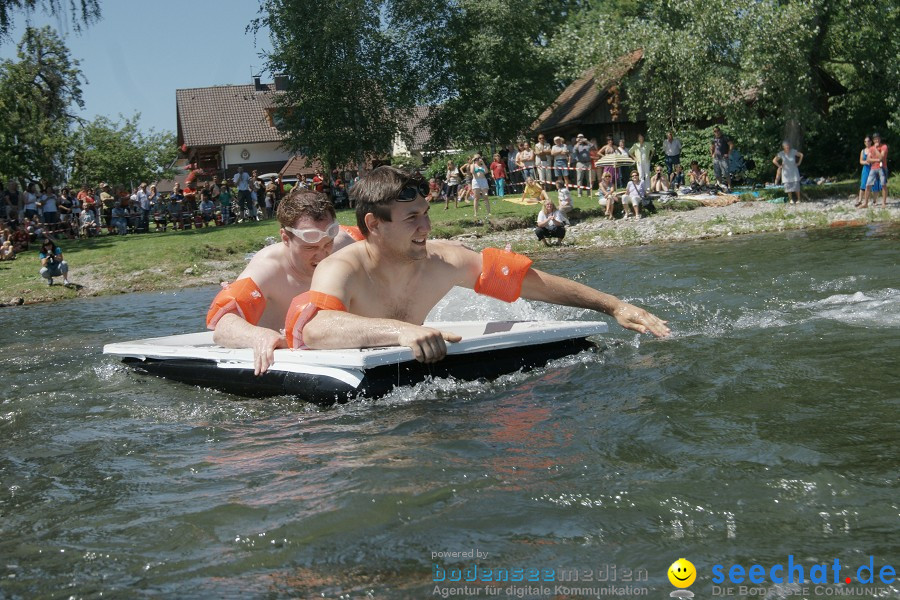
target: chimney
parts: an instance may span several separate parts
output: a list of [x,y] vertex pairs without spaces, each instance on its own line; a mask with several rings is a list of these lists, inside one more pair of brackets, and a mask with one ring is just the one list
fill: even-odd
[[261,76],[258,75],[253,77],[253,80],[255,91],[264,91],[268,88],[267,87],[261,83]]
[[289,80],[287,75],[283,74],[276,74],[274,77],[274,86],[276,91],[283,91],[287,89]]

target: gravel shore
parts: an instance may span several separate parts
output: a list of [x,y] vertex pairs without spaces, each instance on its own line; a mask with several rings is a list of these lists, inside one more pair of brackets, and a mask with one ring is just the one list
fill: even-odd
[[[854,207],[855,199],[831,198],[791,205],[762,202],[738,202],[724,207],[702,207],[687,211],[660,211],[656,214],[640,219],[608,221],[602,218],[595,218],[576,223],[569,227],[563,246],[574,248],[610,247],[691,240],[743,234],[808,228],[865,225],[870,223],[900,221],[900,202],[895,199],[888,202],[886,209],[871,206],[866,210]],[[544,247],[536,241],[533,230],[522,229],[494,233],[478,237],[468,233],[457,238],[478,247],[511,245],[514,249],[530,251]]]

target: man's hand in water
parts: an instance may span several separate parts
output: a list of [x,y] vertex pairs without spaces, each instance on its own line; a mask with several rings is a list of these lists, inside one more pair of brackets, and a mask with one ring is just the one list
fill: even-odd
[[642,333],[651,333],[657,337],[667,337],[670,333],[670,329],[666,326],[667,322],[659,318],[645,310],[625,302],[621,302],[621,304],[613,311],[613,315],[619,324],[624,328],[633,330]]
[[399,331],[398,340],[399,345],[411,348],[417,362],[432,363],[439,361],[445,357],[447,352],[446,342],[460,342],[462,337],[455,334],[417,325],[408,324]]

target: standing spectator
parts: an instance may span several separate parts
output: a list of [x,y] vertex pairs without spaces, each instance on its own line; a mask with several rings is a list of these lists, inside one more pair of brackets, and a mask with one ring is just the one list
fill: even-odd
[[[887,181],[883,166],[884,162],[880,146],[873,137],[873,143],[868,149],[867,158],[870,168],[866,183],[865,193],[862,208],[867,208],[874,188],[877,184],[881,185],[883,194],[886,193]],[[873,203],[877,203],[877,199]]]
[[[337,208],[349,208],[349,196],[343,181],[340,177],[335,182],[335,184],[332,195],[333,205]],[[438,193],[436,197],[439,197],[439,190]]]
[[101,182],[99,186],[100,190],[100,206],[102,206],[104,223],[107,229],[108,234],[113,234],[114,228],[112,221],[112,211],[116,204],[116,199],[111,193],[111,189],[109,185]]
[[506,168],[501,159],[499,154],[494,154],[494,159],[490,166],[491,172],[495,183],[496,193],[497,196],[502,198],[505,194],[505,190]]
[[[616,147],[614,143],[612,135],[607,135],[605,145],[598,150],[598,154],[600,158],[617,153]],[[611,181],[615,181],[618,180],[617,174],[617,170],[614,166],[608,165],[603,166],[603,173],[606,174],[606,173],[610,174]],[[602,175],[600,180],[602,183]]]
[[565,143],[565,139],[559,135],[554,138],[554,144],[551,149],[551,155],[553,160],[554,170],[554,176],[557,178],[562,177],[567,187],[570,185],[568,168],[569,164],[569,150]]
[[569,222],[565,215],[555,207],[552,201],[548,199],[544,203],[542,208],[537,217],[537,226],[535,229],[535,233],[538,239],[544,243],[544,245],[549,246],[549,238],[556,238],[556,245],[561,244],[566,232],[565,227]]
[[615,191],[615,187],[612,181],[612,175],[608,172],[604,172],[598,187],[598,195],[601,199],[597,202],[605,206],[604,212],[607,220],[614,220],[614,212],[616,199]]
[[445,210],[449,210],[449,202],[451,197],[453,198],[456,208],[458,208],[458,190],[460,178],[460,171],[456,167],[453,161],[449,160],[447,163],[446,170],[447,192],[445,202]]
[[157,193],[157,197],[153,204],[152,214],[156,232],[165,232],[167,229],[167,225],[169,220],[168,205],[167,200]]
[[[859,163],[862,167],[861,171],[860,188],[857,202],[854,205],[858,207],[862,205],[864,195],[871,166],[868,161],[868,156],[874,143],[869,135],[864,138],[864,147],[860,153]],[[873,186],[872,191],[877,192],[881,191],[880,180],[877,180]]]
[[879,133],[874,133],[872,137],[873,145],[877,147],[880,158],[880,162],[882,174],[880,178],[882,195],[882,207],[886,209],[886,205],[888,193],[888,180],[889,176],[888,161],[888,145],[883,142]]
[[520,148],[517,157],[517,165],[522,171],[522,178],[534,177],[535,154],[527,141],[520,144]]
[[573,203],[571,194],[569,189],[566,187],[563,179],[559,178],[556,182],[557,192],[558,190],[559,211],[566,215],[573,209]]
[[713,169],[717,184],[721,186],[725,180],[725,189],[730,190],[731,186],[731,182],[729,170],[729,149],[727,139],[722,133],[719,127],[717,126],[713,129],[714,135],[710,148],[711,155],[713,162]]
[[250,177],[248,173],[244,172],[243,167],[239,166],[237,172],[233,178],[233,182],[237,189],[239,213],[239,222],[242,222],[248,210],[251,217],[255,218],[256,214],[255,205],[251,203],[250,182]]
[[623,199],[623,207],[625,210],[625,219],[629,219],[628,208],[630,202],[636,219],[641,219],[640,206],[644,201],[646,197],[646,189],[644,181],[641,180],[638,171],[632,171],[631,176],[631,181],[627,184],[625,197]]
[[265,204],[266,218],[269,219],[273,218],[274,214],[275,201],[277,193],[277,183],[271,178],[265,185]]
[[7,220],[18,222],[20,219],[20,210],[22,206],[22,196],[18,189],[18,183],[14,180],[9,180],[5,195],[9,206],[7,216]]
[[551,180],[551,173],[550,171],[552,146],[546,142],[545,134],[539,134],[534,148],[536,169],[536,179],[543,185],[547,185]]
[[510,144],[508,147],[507,162],[507,172],[511,185],[525,180],[525,178],[517,171],[518,147],[514,144]]
[[[800,179],[799,166],[802,162],[804,154],[792,148],[789,142],[785,140],[782,143],[782,150],[774,157],[772,161],[775,166],[782,168],[782,179],[785,191],[792,205],[800,202]],[[796,199],[791,198],[791,194],[794,194]]]
[[[620,138],[620,139],[616,148],[616,153],[621,156],[630,156],[629,152],[626,146],[625,138]],[[619,167],[617,171],[618,178],[617,176],[615,183],[617,186],[620,182],[625,183],[627,179],[626,174],[626,167]]]
[[148,192],[148,184],[142,181],[135,195],[136,196],[137,206],[141,212],[140,213],[140,230],[143,232],[149,232],[149,226],[151,207],[150,195]]
[[668,177],[670,177],[674,170],[675,165],[679,165],[682,148],[682,143],[680,139],[675,137],[673,131],[668,131],[665,139],[663,142],[663,148],[665,156],[665,163]]
[[[250,178],[251,201],[256,215],[254,219],[258,221],[266,216],[265,197],[265,190],[262,181],[259,179],[257,170],[252,170]],[[259,216],[261,213],[262,217]]]
[[474,193],[474,217],[477,217],[479,203],[479,199],[483,199],[487,206],[487,213],[489,217],[491,213],[490,202],[488,196],[488,192],[487,169],[482,158],[478,156],[471,165],[472,177],[472,189]]
[[24,195],[23,204],[24,218],[29,219],[34,218],[38,213],[38,189],[36,183],[32,183],[28,187]]
[[54,188],[48,187],[45,194],[42,197],[38,205],[42,212],[42,221],[46,224],[51,225],[55,225],[60,222],[57,201],[57,197]]
[[57,199],[57,209],[59,213],[61,222],[66,226],[66,231],[77,231],[77,226],[72,228],[73,216],[73,209],[74,199],[71,195],[68,187],[62,189]]
[[654,151],[652,145],[646,142],[644,134],[638,133],[638,142],[632,146],[629,152],[630,156],[635,160],[638,174],[641,181],[647,183],[651,175],[651,166],[652,156]]
[[[174,229],[181,230],[184,228],[184,206],[185,198],[180,188],[179,184],[176,183],[172,193],[169,198],[168,214]],[[249,187],[248,189],[248,198],[249,196]]]
[[53,285],[53,277],[63,277],[66,287],[70,284],[67,275],[69,268],[67,263],[64,259],[62,250],[50,238],[46,238],[42,244],[39,253],[39,258],[41,262],[40,276],[47,280],[47,285]]
[[220,187],[219,201],[222,218],[222,225],[228,225],[231,223],[232,215],[232,208],[233,198],[230,184],[226,179]]
[[584,135],[579,133],[576,138],[576,142],[573,148],[572,157],[575,161],[576,177],[576,184],[578,196],[581,197],[583,188],[587,190],[587,194],[590,195],[592,187],[592,183],[590,179],[591,161],[590,153],[591,149],[591,145],[587,140]]
[[590,197],[593,189],[593,181],[599,181],[598,177],[597,162],[600,156],[597,138],[592,138],[589,140],[590,148],[589,154],[590,156],[590,163],[591,167],[589,172],[590,178],[589,190],[586,196]]

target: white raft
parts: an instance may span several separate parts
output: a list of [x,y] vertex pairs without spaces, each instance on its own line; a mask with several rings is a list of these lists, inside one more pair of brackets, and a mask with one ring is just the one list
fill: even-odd
[[224,348],[213,344],[212,331],[108,344],[104,346],[103,353],[122,357],[124,363],[138,370],[189,384],[217,389],[243,396],[258,397],[293,395],[308,401],[323,404],[342,402],[357,396],[379,397],[397,386],[414,384],[429,377],[453,377],[461,380],[492,379],[504,374],[542,366],[552,359],[576,353],[595,346],[586,338],[608,332],[606,323],[590,321],[471,321],[467,322],[431,322],[424,325],[461,335],[462,342],[448,344],[448,356],[435,364],[423,364],[415,361],[410,348],[400,347],[342,350],[275,350],[275,361],[264,375],[253,376],[253,350]]

